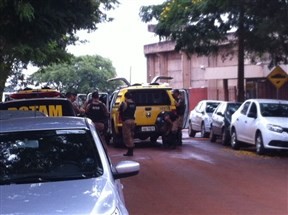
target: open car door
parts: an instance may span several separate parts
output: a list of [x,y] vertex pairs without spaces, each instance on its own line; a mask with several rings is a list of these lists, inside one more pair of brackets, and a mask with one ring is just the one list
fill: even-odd
[[189,114],[190,110],[189,105],[189,93],[187,89],[179,89],[180,92],[182,97],[184,100],[186,105],[185,108],[183,124],[182,128],[185,129],[189,128],[188,127]]

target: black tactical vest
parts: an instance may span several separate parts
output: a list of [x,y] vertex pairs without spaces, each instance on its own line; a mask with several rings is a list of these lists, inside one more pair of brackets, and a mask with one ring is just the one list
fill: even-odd
[[89,118],[94,122],[105,122],[106,118],[106,113],[105,108],[103,103],[92,103],[94,102],[90,103],[89,110],[88,108],[87,114],[86,112],[88,118]]
[[126,102],[127,107],[126,108],[126,109],[120,112],[120,116],[123,122],[124,121],[130,119],[135,119],[135,116],[134,116],[136,108],[136,104],[133,102]]

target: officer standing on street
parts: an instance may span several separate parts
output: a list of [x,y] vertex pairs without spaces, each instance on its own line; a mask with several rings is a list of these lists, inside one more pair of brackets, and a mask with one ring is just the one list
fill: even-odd
[[173,124],[174,124],[174,128],[172,131],[176,129],[176,144],[178,145],[182,145],[182,129],[184,117],[185,109],[186,107],[185,102],[181,95],[179,90],[178,89],[174,89],[172,92],[173,98],[175,99],[175,103],[176,107],[177,118]]
[[126,92],[124,96],[125,96],[125,101],[123,101],[120,105],[119,110],[119,114],[123,122],[122,129],[123,140],[128,150],[125,154],[122,155],[127,156],[133,156],[134,144],[134,138],[135,120],[135,116],[136,105],[132,99],[132,96],[130,92]]

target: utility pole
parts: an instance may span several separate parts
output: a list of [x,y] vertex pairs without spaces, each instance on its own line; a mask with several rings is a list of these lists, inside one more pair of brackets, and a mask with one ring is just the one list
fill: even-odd
[[132,66],[130,66],[129,77],[129,82],[132,83],[131,81],[132,73]]

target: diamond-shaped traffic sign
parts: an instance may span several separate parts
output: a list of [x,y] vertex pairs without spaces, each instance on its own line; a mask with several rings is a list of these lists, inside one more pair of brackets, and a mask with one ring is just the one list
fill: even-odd
[[288,75],[280,66],[276,66],[270,73],[267,77],[276,88],[278,89],[284,85],[288,80]]

